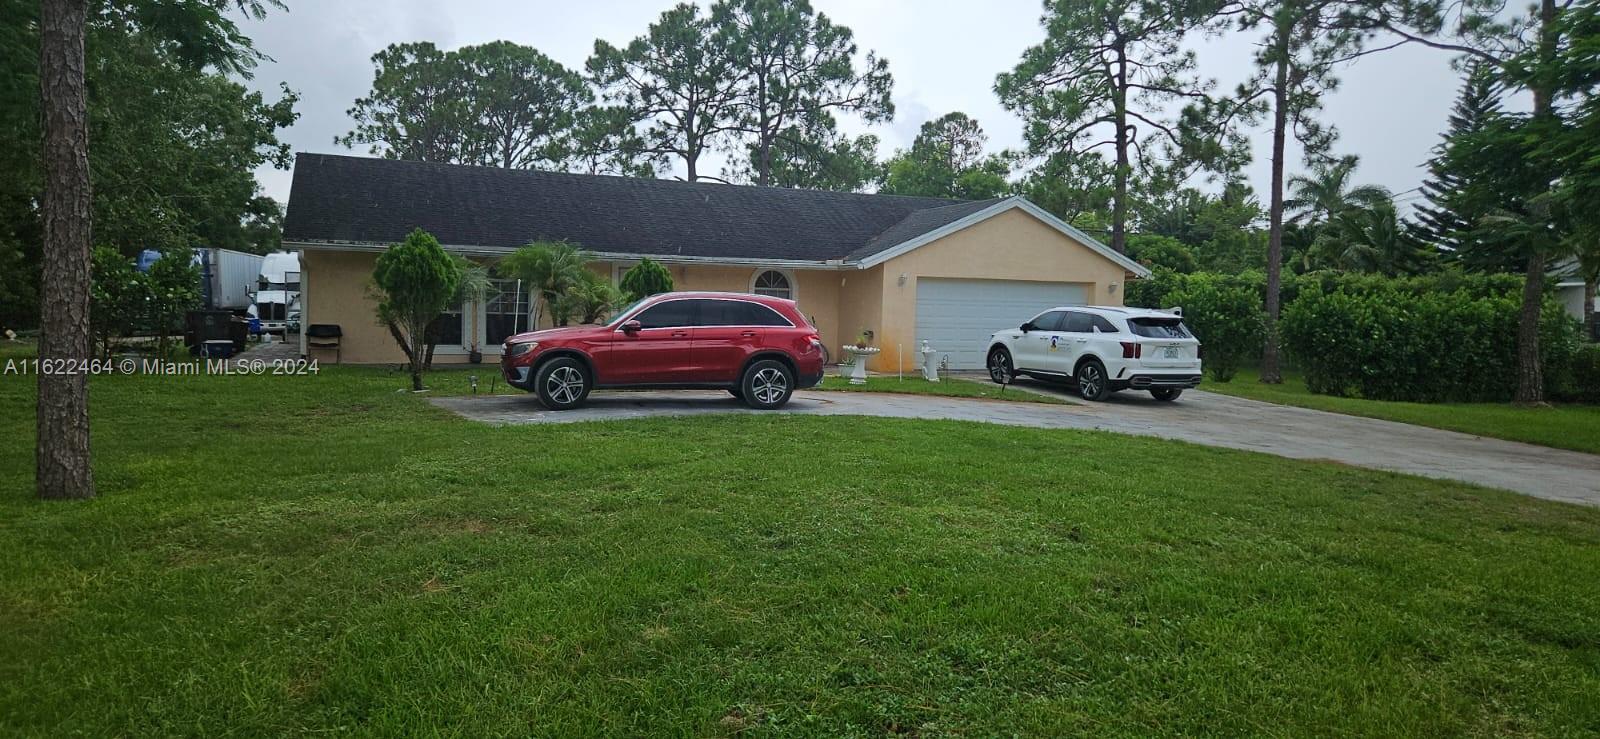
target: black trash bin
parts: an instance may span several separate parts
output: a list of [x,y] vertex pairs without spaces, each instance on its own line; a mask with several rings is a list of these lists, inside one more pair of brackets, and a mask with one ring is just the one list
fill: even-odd
[[232,330],[233,316],[228,310],[190,310],[185,315],[185,343],[191,354],[199,354],[206,341],[217,340],[232,340]]

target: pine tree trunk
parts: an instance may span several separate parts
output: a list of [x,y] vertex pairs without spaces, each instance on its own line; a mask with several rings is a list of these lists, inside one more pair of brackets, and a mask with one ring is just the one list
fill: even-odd
[[[1539,335],[1539,320],[1542,307],[1545,264],[1545,255],[1536,249],[1526,257],[1525,282],[1518,324],[1516,389],[1514,399],[1518,404],[1541,404],[1544,399],[1544,390]],[[1540,0],[1539,65],[1546,70],[1554,66],[1559,30],[1556,26],[1557,12],[1555,0]],[[1548,75],[1543,75],[1540,82],[1532,86],[1534,119],[1548,118],[1554,114]]]
[[[90,359],[90,267],[91,207],[85,77],[86,0],[42,0],[39,22],[41,43],[40,80],[44,129],[43,154],[45,185],[42,203],[43,231],[40,360],[37,401],[36,489],[40,498],[89,498],[95,495],[91,466],[87,375],[80,368],[60,366]],[[62,369],[80,370],[67,373],[48,371]]]
[[1130,170],[1129,141],[1128,132],[1126,99],[1127,89],[1127,61],[1124,49],[1119,44],[1117,48],[1118,64],[1116,88],[1113,92],[1115,112],[1114,116],[1116,128],[1114,143],[1116,155],[1116,165],[1111,232],[1111,246],[1117,253],[1126,253],[1127,190]]
[[1542,307],[1545,260],[1541,254],[1534,253],[1529,255],[1525,272],[1525,282],[1519,316],[1517,339],[1516,374],[1517,381],[1514,399],[1518,404],[1538,404],[1543,402],[1544,392],[1539,336],[1539,320]]
[[1278,320],[1280,311],[1281,273],[1284,227],[1284,162],[1288,115],[1287,107],[1288,61],[1287,53],[1288,29],[1279,27],[1277,40],[1282,53],[1277,62],[1274,94],[1274,120],[1271,161],[1271,187],[1269,211],[1269,237],[1266,270],[1267,278],[1265,301],[1265,332],[1260,377],[1261,383],[1282,384],[1278,327]]

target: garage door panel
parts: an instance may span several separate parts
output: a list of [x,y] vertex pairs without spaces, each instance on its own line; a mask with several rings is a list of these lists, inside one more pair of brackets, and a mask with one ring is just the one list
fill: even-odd
[[1018,325],[1050,307],[1087,303],[1088,291],[1082,283],[922,278],[917,283],[916,316],[916,349],[925,341],[942,355],[948,355],[951,369],[983,369],[990,333]]

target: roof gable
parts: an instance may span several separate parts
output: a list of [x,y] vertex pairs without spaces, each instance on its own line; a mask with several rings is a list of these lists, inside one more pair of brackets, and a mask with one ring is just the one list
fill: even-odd
[[1148,277],[1152,273],[1149,269],[1021,197],[1014,197],[996,201],[978,201],[962,205],[972,206],[966,213],[954,210],[955,206],[922,212],[910,217],[928,221],[941,211],[958,216],[934,227],[917,231],[911,237],[892,244],[888,244],[854,258],[863,269],[877,265],[954,233],[1013,210],[1022,210],[1073,241],[1117,264],[1138,277]]

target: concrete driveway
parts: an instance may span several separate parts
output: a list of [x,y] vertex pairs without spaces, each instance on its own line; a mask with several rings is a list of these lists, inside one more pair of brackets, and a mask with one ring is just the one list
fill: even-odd
[[[801,390],[781,413],[822,415],[860,415],[902,418],[959,420],[1043,428],[1090,429],[1182,440],[1199,444],[1261,452],[1290,458],[1329,460],[1352,465],[1460,481],[1515,491],[1535,497],[1600,507],[1600,456],[1554,449],[1410,425],[1273,404],[1198,391],[1188,391],[1175,403],[1157,403],[1145,393],[1120,392],[1107,402],[1067,406],[947,397]],[[475,420],[496,424],[557,423],[719,413],[756,413],[722,391],[595,393],[584,408],[565,412],[546,411],[531,395],[435,398],[430,402]],[[1043,392],[1061,392],[1053,388],[1024,381],[1018,384]]]

